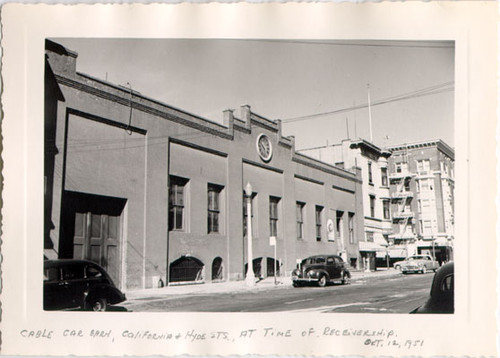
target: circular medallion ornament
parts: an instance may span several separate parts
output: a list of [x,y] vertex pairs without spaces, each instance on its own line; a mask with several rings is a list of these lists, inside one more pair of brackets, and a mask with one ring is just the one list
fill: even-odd
[[259,154],[259,155],[263,161],[267,162],[271,159],[272,155],[272,145],[270,140],[268,136],[264,134],[260,134],[257,139],[256,146],[257,144],[257,150]]
[[330,219],[328,219],[327,223],[327,227],[328,233],[333,233],[334,229],[334,224],[332,220]]

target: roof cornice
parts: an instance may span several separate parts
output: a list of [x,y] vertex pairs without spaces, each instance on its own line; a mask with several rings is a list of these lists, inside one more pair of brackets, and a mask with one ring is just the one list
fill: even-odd
[[441,139],[437,139],[435,140],[431,140],[411,143],[396,145],[388,147],[387,149],[393,152],[402,150],[424,148],[435,147],[453,160],[455,156],[455,152],[453,148],[452,148]]

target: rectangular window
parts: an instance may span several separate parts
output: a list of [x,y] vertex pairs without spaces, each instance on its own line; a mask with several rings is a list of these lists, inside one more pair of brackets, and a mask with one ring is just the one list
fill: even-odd
[[344,212],[342,211],[337,210],[336,213],[336,237],[340,239],[342,238],[343,225],[342,221]]
[[373,185],[373,181],[372,168],[372,163],[370,162],[368,162],[368,178],[369,184]]
[[420,181],[420,190],[423,191],[428,191],[429,189],[432,190],[429,181],[429,179],[423,179],[421,180]]
[[445,175],[448,174],[448,167],[446,163],[444,162],[440,162],[440,166],[441,170]]
[[298,202],[296,204],[296,212],[297,232],[297,238],[299,239],[303,239],[303,209],[305,205],[304,203]]
[[348,215],[348,227],[349,243],[353,244],[354,242],[354,213],[349,212]]
[[408,164],[405,162],[400,162],[395,164],[396,173],[406,173],[408,170]]
[[169,230],[184,230],[184,215],[185,187],[187,180],[182,178],[174,177],[170,177],[169,204]]
[[369,196],[370,198],[370,215],[373,219],[375,216],[375,196],[371,195]]
[[381,180],[382,186],[388,186],[388,178],[387,169],[388,168],[385,167],[381,168]]
[[279,219],[278,206],[280,199],[281,198],[275,197],[270,197],[269,206],[270,231],[270,236],[273,236],[277,237],[278,231],[278,221]]
[[321,206],[316,206],[315,209],[316,232],[316,239],[317,241],[321,241],[322,239],[322,215],[323,207]]
[[374,242],[374,233],[372,232],[366,232],[366,241],[369,242]]
[[421,174],[427,174],[430,170],[430,162],[427,158],[426,160],[418,160],[417,163],[417,171]]
[[404,182],[404,188],[406,192],[409,192],[410,190],[410,179],[406,179]]
[[[243,236],[247,236],[248,215],[247,208],[247,202],[248,198],[246,196],[244,192],[243,195]],[[254,209],[256,193],[252,193],[251,198],[251,220],[253,220],[254,214]],[[253,226],[252,229],[252,233],[254,233],[255,232]]]
[[419,198],[417,201],[418,212],[421,213],[422,211],[422,202]]
[[384,200],[383,203],[383,213],[384,219],[390,219],[390,201],[388,200]]
[[220,186],[209,184],[207,191],[207,223],[208,233],[219,233],[220,206],[220,194],[223,188]]

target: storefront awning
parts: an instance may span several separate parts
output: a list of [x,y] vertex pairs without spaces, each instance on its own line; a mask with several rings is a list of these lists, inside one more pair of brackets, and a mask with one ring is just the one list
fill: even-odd
[[450,247],[453,246],[452,241],[447,238],[443,237],[440,237],[434,240],[420,240],[417,242],[417,246],[420,247],[425,247],[440,246],[446,246]]
[[372,252],[381,251],[386,251],[386,247],[383,246],[373,242],[359,242],[359,251],[363,251],[367,252],[368,251]]

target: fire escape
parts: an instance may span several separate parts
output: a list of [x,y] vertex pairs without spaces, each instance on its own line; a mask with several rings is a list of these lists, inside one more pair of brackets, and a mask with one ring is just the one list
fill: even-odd
[[415,237],[413,230],[413,224],[414,214],[411,209],[411,204],[414,194],[410,190],[410,182],[413,175],[406,169],[400,171],[392,174],[389,177],[391,185],[394,189],[391,194],[392,212],[392,220],[395,230],[395,234],[391,235],[391,237],[396,245],[399,244],[407,244],[410,242],[414,241]]

